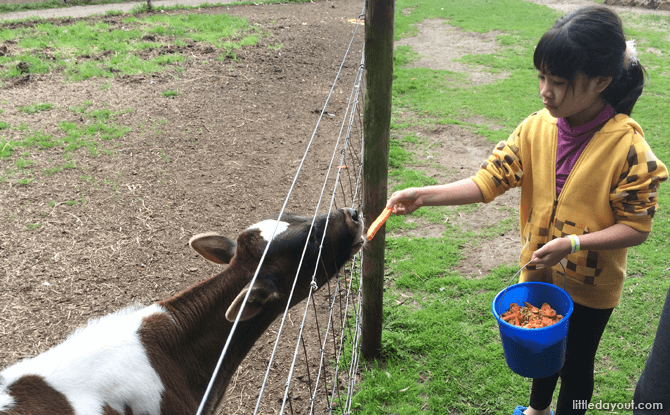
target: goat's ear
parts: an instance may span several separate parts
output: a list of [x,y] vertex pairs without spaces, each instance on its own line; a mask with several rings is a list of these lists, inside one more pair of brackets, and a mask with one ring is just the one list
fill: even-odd
[[236,242],[224,236],[212,232],[194,235],[189,241],[189,245],[204,258],[215,263],[222,264],[228,264],[234,255],[236,250],[237,245]]
[[[267,303],[281,298],[275,286],[268,278],[262,278],[260,275],[251,289],[247,303],[240,317],[240,321],[248,320],[259,314]],[[231,322],[234,322],[241,308],[251,283],[248,283],[242,290],[233,301],[226,312],[226,319]]]

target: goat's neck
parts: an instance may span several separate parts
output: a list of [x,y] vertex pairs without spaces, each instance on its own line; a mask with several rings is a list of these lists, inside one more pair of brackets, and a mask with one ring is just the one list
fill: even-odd
[[[213,373],[214,369],[232,328],[233,324],[225,318],[225,313],[232,302],[248,281],[233,274],[230,268],[222,273],[202,282],[174,297],[160,303],[170,314],[174,322],[174,339],[166,343],[163,347],[175,349],[165,353],[174,353],[173,358],[181,363],[178,369],[183,372],[194,396],[200,399]],[[239,323],[236,329],[221,366],[215,386],[208,402],[215,404],[222,398],[226,388],[234,373],[255,342],[267,329],[277,316],[269,310],[248,321]]]

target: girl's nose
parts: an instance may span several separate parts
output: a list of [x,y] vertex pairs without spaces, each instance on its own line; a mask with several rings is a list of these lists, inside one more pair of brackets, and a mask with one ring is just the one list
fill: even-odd
[[540,88],[540,93],[543,98],[545,98],[550,99],[552,94],[551,93],[550,89],[545,85],[545,86]]

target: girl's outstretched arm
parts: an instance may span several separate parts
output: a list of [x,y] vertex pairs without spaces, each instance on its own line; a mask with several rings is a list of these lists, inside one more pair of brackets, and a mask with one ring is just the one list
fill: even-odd
[[386,206],[391,209],[396,214],[410,214],[422,206],[440,206],[470,204],[484,201],[482,193],[476,183],[470,178],[455,182],[443,185],[439,185],[416,188],[417,187],[409,188],[393,193]]
[[[640,245],[647,239],[649,232],[638,231],[623,223],[617,223],[605,229],[579,236],[580,250],[601,250],[620,249]],[[532,259],[532,264],[538,266],[538,268],[550,267],[557,264],[562,259],[571,252],[571,242],[567,237],[555,239],[549,242],[533,253]]]

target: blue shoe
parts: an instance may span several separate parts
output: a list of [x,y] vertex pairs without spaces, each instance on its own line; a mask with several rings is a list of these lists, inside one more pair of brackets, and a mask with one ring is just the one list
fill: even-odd
[[514,409],[513,415],[523,415],[524,412],[527,408],[528,407],[518,406]]
[[[525,410],[529,407],[517,406],[514,411],[513,414],[514,415],[523,415]],[[551,412],[551,415],[553,415],[553,409]]]

